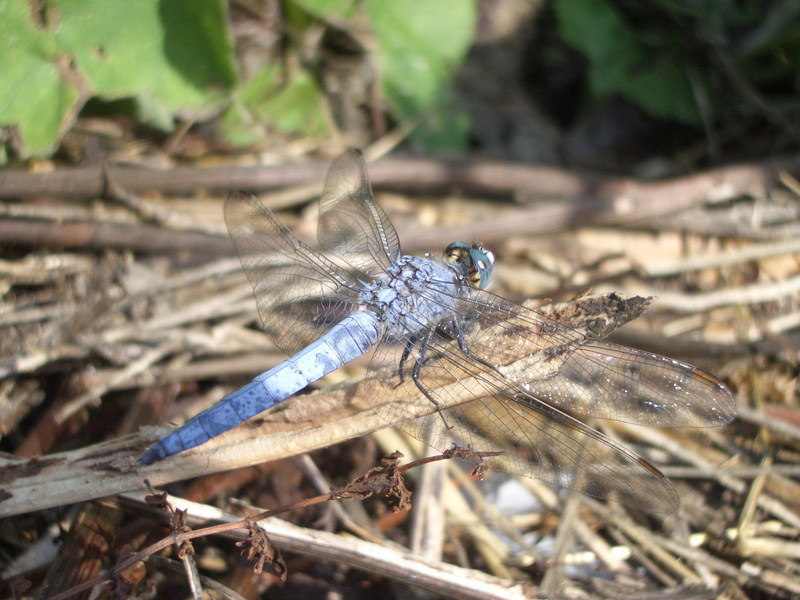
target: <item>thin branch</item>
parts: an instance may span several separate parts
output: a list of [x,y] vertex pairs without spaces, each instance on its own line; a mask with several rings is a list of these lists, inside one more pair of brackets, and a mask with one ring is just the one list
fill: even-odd
[[[457,188],[473,193],[508,194],[555,198],[562,197],[605,198],[617,202],[616,210],[622,214],[630,212],[629,207],[648,197],[655,210],[666,211],[697,203],[699,197],[716,201],[744,194],[760,195],[777,182],[781,171],[799,173],[798,158],[780,157],[761,163],[719,168],[700,174],[651,183],[555,168],[477,160],[450,160],[430,158],[394,158],[380,160],[369,166],[373,186],[426,191],[447,188]],[[254,192],[320,181],[328,170],[329,161],[298,164],[246,167],[232,166],[199,168],[195,167],[176,167],[164,170],[106,166],[106,174],[117,186],[132,193],[155,189],[166,195],[191,194],[200,189],[223,192],[246,189]],[[106,179],[102,168],[60,169],[46,173],[11,170],[0,171],[0,199],[47,195],[63,197],[96,197],[106,193]]]
[[[522,585],[515,585],[475,570],[461,568],[450,564],[421,559],[407,552],[346,536],[299,527],[276,518],[257,523],[278,547],[290,551],[351,566],[368,572],[375,573],[450,597],[474,600],[503,599],[523,599],[533,597],[532,590],[525,591]],[[170,501],[178,508],[189,511],[189,517],[197,522],[209,521],[226,522],[239,521],[239,518],[209,506],[190,502],[179,498],[170,497]],[[125,495],[141,503],[141,495]]]

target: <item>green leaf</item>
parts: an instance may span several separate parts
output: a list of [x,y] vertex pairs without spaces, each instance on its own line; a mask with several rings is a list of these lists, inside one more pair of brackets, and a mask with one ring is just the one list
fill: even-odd
[[439,152],[456,154],[464,150],[467,144],[470,127],[470,120],[466,111],[458,104],[448,88],[444,88],[440,97],[421,126],[412,132],[411,138],[427,149]]
[[172,111],[210,112],[222,101],[222,94],[235,83],[236,73],[231,57],[231,44],[225,27],[226,17],[224,6],[219,0],[137,0],[133,2],[117,2],[105,0],[51,0],[60,21],[58,40],[60,50],[72,55],[94,94],[109,99],[141,95],[148,95]]
[[447,87],[464,58],[473,38],[476,19],[476,8],[473,0],[405,0],[401,2],[390,0],[367,0],[365,4],[377,42],[382,71],[381,79],[384,92],[392,110],[399,119],[407,119],[432,110],[432,127],[428,123],[415,133],[416,139],[439,149],[452,149],[463,146],[466,136],[467,119],[464,113],[446,101],[448,94]]
[[244,146],[264,141],[268,136],[270,131],[276,131],[287,135],[314,136],[326,133],[327,128],[321,108],[322,94],[313,78],[306,71],[297,71],[284,85],[279,83],[280,70],[273,66],[265,69],[247,81],[235,95],[232,103],[222,118],[222,134],[228,142],[238,146]]
[[231,104],[222,115],[221,123],[221,135],[229,143],[238,147],[244,147],[264,141],[266,137],[266,131],[264,125],[256,113],[258,104],[268,97],[276,87],[279,71],[277,67],[267,67],[244,83],[234,94]]
[[274,124],[275,128],[283,133],[292,134],[315,135],[323,133],[325,129],[325,124],[321,107],[322,95],[315,81],[307,71],[299,71],[273,95],[265,100],[257,109],[257,115],[266,122]]
[[598,96],[618,94],[638,105],[645,111],[657,117],[672,118],[691,124],[700,122],[700,115],[687,71],[679,55],[664,47],[649,47],[643,43],[609,3],[604,0],[555,0],[555,8],[558,18],[560,34],[565,41],[587,56],[590,62],[589,81],[593,93]]
[[142,118],[163,128],[170,127],[175,114],[187,113],[196,119],[216,111],[237,79],[231,45],[225,25],[227,15],[222,0],[137,0],[130,2],[99,0],[45,0],[41,14],[51,24],[50,29],[36,27],[31,3],[20,0],[0,0],[0,125],[16,126],[21,140],[20,152],[24,157],[52,153],[71,115],[75,114],[86,99],[96,97],[107,101],[128,98],[135,99]]
[[52,152],[58,141],[62,125],[77,103],[79,96],[78,90],[62,79],[59,69],[55,36],[49,31],[36,29],[31,20],[29,3],[16,0],[6,0],[0,3],[0,108],[0,126],[17,126],[21,144],[21,156],[42,155]]

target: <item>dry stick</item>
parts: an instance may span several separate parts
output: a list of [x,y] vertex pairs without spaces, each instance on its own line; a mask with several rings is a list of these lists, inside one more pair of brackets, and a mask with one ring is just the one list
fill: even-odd
[[200,224],[190,215],[170,209],[168,204],[150,201],[135,194],[117,184],[109,170],[108,166],[104,163],[103,172],[107,185],[106,196],[117,201],[126,206],[147,221],[152,221],[176,230],[188,230],[204,232],[214,235],[226,235],[225,228],[221,225],[210,225]]
[[615,527],[606,526],[607,534],[614,542],[617,548],[628,554],[628,560],[640,565],[650,576],[652,580],[658,582],[664,587],[671,587],[675,586],[677,582],[675,576],[672,572],[668,572],[665,567],[654,558],[649,555],[646,547],[636,543],[623,531]]
[[[506,564],[512,558],[507,543],[498,536],[497,527],[498,516],[490,516],[488,520],[494,523],[494,527],[490,528],[485,520],[477,515],[478,511],[483,515],[485,502],[471,480],[456,464],[452,462],[447,464],[456,482],[445,480],[445,506],[451,519],[456,520],[473,540],[475,549],[482,557],[486,563],[486,570],[495,575],[504,578],[512,577]],[[428,447],[421,441],[393,428],[378,430],[372,434],[382,448],[386,451],[396,447],[407,456],[421,456]],[[518,554],[514,558],[532,564],[533,560],[527,552],[523,557]],[[464,495],[465,490],[471,491],[471,503]]]
[[[315,182],[298,184],[279,190],[270,193],[261,197],[262,203],[267,207],[274,211],[292,207],[317,198],[323,193],[324,182],[320,180]],[[372,164],[376,160],[383,157],[394,148],[413,127],[414,123],[407,123],[364,150],[364,157],[368,164]]]
[[795,425],[782,419],[761,411],[755,410],[745,405],[739,405],[737,408],[737,418],[742,421],[758,425],[766,425],[772,431],[778,434],[790,437],[796,441],[800,441],[800,426]]
[[92,207],[75,204],[51,204],[7,202],[8,203],[0,203],[0,216],[20,220],[37,220],[61,222],[78,221],[94,221],[99,220],[130,224],[138,221],[130,213],[110,212],[107,216],[105,213],[110,211],[99,211]]
[[[677,575],[678,581],[689,582],[696,584],[701,583],[701,578],[690,566],[679,560],[658,544],[663,538],[649,530],[636,526],[626,519],[619,519],[629,524],[629,527],[621,527],[626,536],[634,541],[636,548],[650,556],[660,565],[670,569],[671,573]],[[616,521],[615,525],[620,526],[620,522]]]
[[574,543],[574,535],[573,524],[578,518],[578,511],[581,504],[581,500],[577,492],[571,491],[564,506],[555,536],[550,564],[541,582],[541,587],[545,593],[553,596],[557,594],[565,578],[565,557],[569,549]]
[[[41,218],[0,220],[0,243],[26,245],[52,245],[66,248],[111,249],[128,249],[142,253],[167,253],[188,252],[198,256],[234,256],[233,246],[225,234],[213,235],[207,231],[221,231],[220,227],[196,227],[197,230],[166,229],[149,225],[106,220],[86,222],[53,221],[49,211],[42,211]],[[399,227],[398,232],[405,251],[429,250],[440,247],[443,240],[453,240],[478,238],[485,243],[503,241],[510,235],[549,233],[570,227],[585,225],[631,222],[654,218],[643,212],[631,212],[624,218],[611,211],[603,211],[604,201],[591,198],[566,198],[557,204],[534,205],[521,208],[507,208],[481,221],[480,231],[472,224],[420,228],[416,226]],[[304,231],[296,231],[297,237],[316,246],[316,241]],[[754,233],[740,232],[730,234],[753,238]],[[759,235],[776,235],[769,232],[763,232]]]
[[203,596],[202,591],[202,585],[200,581],[200,575],[195,561],[193,555],[187,553],[181,558],[186,574],[192,596],[195,600],[202,600]]
[[[724,347],[728,351],[736,351],[743,354],[748,353],[748,349],[742,344],[748,344],[772,337],[800,326],[800,310],[780,316],[768,319],[745,327],[743,331],[724,330],[720,331],[712,330],[704,333],[704,340],[710,346]],[[689,320],[697,317],[693,316],[674,320],[662,327],[662,335],[669,338],[683,333],[686,329],[686,325],[691,325],[689,329],[697,329],[700,324]],[[796,355],[795,349],[790,347],[787,354],[792,357]],[[735,350],[738,345],[739,350]]]
[[34,196],[76,197],[81,198],[103,196],[106,192],[107,179],[111,179],[121,188],[131,193],[156,190],[166,195],[182,195],[193,194],[200,190],[211,190],[227,192],[243,189],[255,190],[290,186],[322,179],[329,165],[320,162],[292,165],[247,167],[233,166],[204,168],[198,167],[176,167],[164,170],[141,167],[105,167],[105,175],[102,167],[76,168],[64,168],[46,173],[37,173],[15,170],[0,171],[0,199]]
[[[711,469],[715,466],[692,452],[685,442],[681,442],[656,429],[649,428],[645,429],[639,426],[618,422],[615,426],[634,435],[639,431],[639,436],[648,440],[652,444],[665,450],[687,463],[706,469]],[[794,527],[800,528],[800,515],[795,514],[791,509],[781,502],[769,496],[763,495],[758,498],[758,506]],[[715,479],[722,485],[741,495],[747,494],[748,484],[741,480],[729,475],[723,467],[716,470]]]
[[[725,467],[724,473],[730,477],[745,479],[753,479],[762,475],[782,475],[788,477],[800,478],[800,465],[790,464],[775,464],[767,466],[761,465]],[[674,466],[660,466],[659,470],[670,479],[708,479],[717,477],[721,472],[719,467],[707,467],[709,468]],[[737,417],[741,417],[741,412],[737,410]]]
[[73,314],[78,309],[78,305],[67,302],[63,303],[46,306],[23,309],[15,309],[13,305],[5,305],[0,308],[0,326],[8,326],[59,319],[63,319],[68,315]]
[[[482,488],[457,465],[452,462],[448,464],[450,477],[446,482],[445,506],[448,511],[450,520],[463,528],[465,533],[474,540],[475,547],[487,563],[487,570],[501,577],[510,578],[511,574],[508,567],[509,561],[519,566],[531,566],[537,559],[522,535],[512,523],[509,517],[501,513],[497,506],[487,501]],[[516,545],[512,554],[509,541]]]
[[[151,341],[160,341],[176,335],[187,340],[197,339],[199,334],[180,329],[194,322],[206,320],[211,317],[218,318],[229,316],[249,316],[252,311],[252,290],[245,282],[235,287],[190,305],[184,305],[180,311],[154,317],[146,322],[113,326],[102,331],[87,333],[81,346],[64,345],[53,348],[33,348],[16,357],[0,361],[0,377],[33,371],[49,363],[66,358],[83,358],[92,352],[92,342],[104,344],[135,340],[140,340],[147,335],[152,337]],[[203,268],[182,278],[164,282],[138,294],[128,297],[129,302],[135,297],[154,295],[160,292],[166,292],[203,278],[205,274],[222,272],[229,267],[238,266],[238,260],[229,259],[219,263],[216,268],[210,269]],[[12,314],[0,319],[6,325],[22,322],[16,315]],[[64,306],[51,309],[54,314],[58,314]],[[23,312],[21,316],[32,318],[37,315]],[[45,316],[49,310],[42,309]],[[124,380],[132,381],[131,376]]]
[[[378,544],[391,544],[388,540],[376,534],[375,528],[360,525],[340,503],[333,503],[331,508],[343,527],[353,533],[360,538]],[[307,453],[300,457],[301,464],[307,475],[318,490],[331,489],[332,487],[314,461]],[[363,505],[356,503],[352,507],[359,506],[363,509]],[[366,517],[366,512],[362,510],[361,514]]]
[[740,247],[719,252],[682,257],[678,260],[647,265],[640,267],[647,277],[663,277],[711,268],[716,268],[771,257],[800,252],[800,238],[791,238],[789,239],[766,243],[745,245]]
[[574,535],[597,559],[604,563],[608,570],[615,573],[622,573],[630,576],[634,576],[634,569],[622,558],[615,554],[616,548],[612,547],[594,528],[587,524],[585,520],[577,517],[572,524]]
[[185,341],[178,339],[172,339],[156,347],[114,374],[104,386],[94,388],[72,400],[63,406],[55,416],[56,423],[61,424],[84,407],[124,381],[129,379],[146,370],[165,356],[176,352],[185,346]]
[[142,292],[148,294],[160,293],[174,290],[188,286],[233,273],[241,273],[241,263],[239,259],[234,257],[226,258],[204,263],[194,268],[184,270],[177,274],[164,280],[160,284],[156,284],[146,292]]
[[5,360],[0,360],[0,378],[4,378],[16,374],[30,372],[50,363],[65,359],[84,359],[90,353],[90,349],[74,345],[62,345],[54,348],[32,350],[24,355]]
[[[418,501],[411,515],[410,542],[409,547],[413,553],[430,560],[441,561],[445,540],[445,511],[444,492],[446,464],[438,463],[424,466],[419,472],[417,481]],[[426,451],[431,455],[435,454],[436,450],[429,447]]]
[[[560,169],[478,161],[451,161],[428,159],[386,159],[371,165],[370,175],[374,185],[429,191],[438,187],[456,187],[473,192],[578,199],[573,201],[511,210],[481,224],[482,241],[488,242],[504,239],[513,234],[551,231],[588,223],[617,223],[650,218],[708,202],[732,198],[743,194],[762,195],[776,182],[780,170],[796,171],[800,166],[797,159],[779,159],[759,165],[727,167],[679,179],[647,183],[632,180],[574,173]],[[224,167],[203,169],[184,167],[163,171],[123,168],[107,169],[108,176],[120,187],[132,193],[146,189],[158,189],[165,193],[192,192],[200,188],[256,190],[321,180],[328,164],[314,164],[273,167]],[[100,169],[75,169],[43,174],[0,171],[0,198],[37,194],[92,196],[104,192]],[[405,245],[416,248],[446,239],[471,239],[475,227],[466,225],[441,226],[433,230],[404,232]],[[126,233],[127,243],[133,244],[136,238],[122,228],[113,236],[101,229],[90,231],[115,247],[114,239]],[[25,224],[28,237],[35,234],[37,240],[46,240],[46,232],[29,222]],[[86,231],[71,226],[70,234],[86,243],[92,240]],[[15,231],[0,222],[0,241],[11,239]],[[161,247],[167,240],[158,239],[150,231],[151,245]],[[192,239],[180,241],[184,246],[198,242]]]
[[604,517],[604,519],[620,529],[625,535],[633,539],[650,554],[685,578],[689,578],[693,581],[698,581],[697,575],[684,564],[683,559],[703,565],[726,577],[736,580],[740,579],[741,573],[733,564],[717,558],[704,551],[654,533],[636,524],[627,516],[615,513],[606,506],[590,498],[583,499],[595,511]]
[[798,577],[771,569],[761,565],[749,561],[741,564],[741,570],[743,574],[766,586],[773,586],[780,589],[784,589],[793,594],[791,597],[800,597],[800,580]]
[[755,284],[728,289],[717,290],[700,294],[685,294],[672,292],[664,290],[648,290],[643,286],[637,286],[637,293],[652,296],[657,296],[660,305],[680,309],[685,312],[695,312],[704,313],[714,308],[725,306],[736,306],[773,301],[780,298],[793,296],[800,292],[800,275],[782,281],[755,283]]
[[[617,519],[616,524],[622,527],[630,534],[637,532],[632,536],[639,541],[648,540],[652,542],[651,547],[659,547],[674,554],[679,558],[700,563],[729,578],[736,580],[741,578],[742,572],[730,563],[715,557],[703,550],[691,547],[682,543],[662,537],[653,536],[652,533],[626,520],[626,524],[622,525],[623,520]],[[681,564],[679,560],[675,562]]]
[[[623,200],[635,200],[642,191],[657,195],[669,206],[660,208],[678,207],[689,198],[701,194],[712,201],[748,193],[760,195],[778,180],[780,170],[795,174],[800,167],[797,157],[777,157],[767,161],[720,168],[696,175],[653,183],[642,183],[634,180],[548,167],[470,159],[400,158],[383,159],[370,165],[370,177],[375,186],[429,191],[433,189],[458,188],[470,192],[497,194],[519,193],[546,197],[575,196],[605,196]],[[23,196],[96,197],[106,193],[108,176],[120,187],[133,193],[156,189],[167,196],[193,194],[199,189],[227,192],[243,189],[257,191],[315,182],[323,179],[330,163],[326,161],[270,166],[176,167],[163,170],[135,167],[105,167],[105,176],[102,168],[64,168],[46,173],[11,170],[0,171],[0,198],[17,198]]]
[[217,294],[210,298],[202,298],[198,301],[181,307],[181,311],[158,315],[146,321],[118,327],[102,332],[102,339],[108,343],[139,337],[146,334],[158,334],[162,336],[168,331],[175,329],[180,330],[191,323],[202,322],[211,319],[235,315],[249,314],[252,310],[252,291],[248,284],[243,284],[222,294]]
[[[363,571],[380,574],[413,585],[432,590],[443,595],[470,600],[507,599],[521,599],[535,597],[531,588],[526,595],[523,586],[499,579],[483,572],[459,567],[449,564],[421,560],[407,552],[346,536],[302,528],[278,519],[270,519],[258,524],[275,544],[286,550],[351,566]],[[234,518],[214,508],[190,503],[176,498],[174,504],[182,508],[188,508],[192,517],[203,514],[207,520],[225,520]]]
[[45,256],[33,255],[28,255],[18,260],[0,260],[0,277],[9,278],[16,284],[42,284],[50,281],[55,278],[61,278],[71,275],[87,273],[94,268],[95,261],[91,257],[72,254],[51,252]]
[[[349,483],[326,494],[309,498],[275,509],[263,511],[255,515],[233,520],[228,516],[218,519],[226,522],[196,530],[175,532],[142,550],[123,559],[111,569],[92,580],[83,583],[53,597],[48,600],[63,600],[97,585],[111,580],[117,575],[138,562],[172,545],[180,546],[194,539],[231,532],[238,529],[249,529],[250,525],[289,511],[298,510],[333,500],[353,497],[363,499],[379,494],[392,494],[399,482],[402,487],[402,480],[397,477],[409,470],[429,463],[450,459],[456,456],[463,458],[468,457],[478,458],[495,456],[499,453],[481,453],[462,449],[456,452],[440,454],[400,466],[386,463]],[[416,585],[424,585],[424,581],[417,581]]]
[[233,255],[233,245],[227,235],[214,235],[193,231],[175,231],[151,225],[104,222],[53,222],[37,220],[0,219],[0,245],[16,244],[29,247],[54,246],[65,248],[83,248],[103,250],[112,249],[127,249],[144,253],[172,253],[180,251],[186,251],[199,255]]
[[[258,425],[258,420],[239,426],[193,452],[182,453],[148,467],[142,467],[134,461],[147,445],[138,437],[129,437],[65,453],[48,455],[26,460],[0,458],[0,470],[4,483],[0,501],[0,516],[7,516],[141,488],[142,472],[157,485],[202,474],[208,474],[303,453],[359,436],[387,426],[386,421],[373,410],[366,410],[362,382],[357,385],[305,396],[304,402],[295,402],[261,418],[274,421],[269,436]],[[419,398],[409,397],[404,399],[396,398],[391,401],[402,408],[404,401],[416,406]],[[160,434],[165,428],[157,428]]]
[[[132,377],[115,385],[113,389],[117,390],[132,389],[151,386],[155,382],[170,383],[195,382],[199,380],[209,380],[215,378],[236,376],[245,378],[268,369],[284,361],[286,356],[262,344],[264,350],[255,351],[252,345],[243,341],[232,347],[228,346],[223,349],[212,342],[221,337],[212,333],[209,337],[210,346],[207,350],[214,353],[225,352],[226,358],[194,359],[189,363],[179,366],[169,366],[155,365],[147,372]],[[117,370],[107,369],[98,369],[82,375],[87,389],[97,386],[105,386],[108,380],[116,374]],[[252,330],[241,329],[236,335],[240,337],[242,333],[259,335]],[[231,325],[223,324],[218,327],[231,332]],[[206,350],[201,345],[200,350]]]

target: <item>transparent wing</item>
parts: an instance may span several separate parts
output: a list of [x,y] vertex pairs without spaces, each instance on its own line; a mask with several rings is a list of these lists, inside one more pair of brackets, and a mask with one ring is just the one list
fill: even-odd
[[469,353],[476,359],[490,364],[507,379],[538,399],[574,415],[589,416],[657,427],[690,427],[723,425],[735,416],[735,402],[729,390],[713,375],[686,363],[651,353],[589,338],[584,333],[538,313],[481,290],[470,289],[465,297],[456,301],[454,312],[458,315],[461,328],[466,331]]
[[323,249],[340,257],[358,273],[371,274],[381,272],[400,255],[400,247],[396,231],[387,216],[374,200],[362,153],[357,150],[351,150],[336,159],[329,170],[320,204],[320,218],[318,226],[318,239]]
[[[548,404],[537,401],[518,387],[482,365],[454,353],[451,342],[435,334],[429,345],[429,359],[421,370],[420,382],[442,410],[421,394],[412,380],[411,365],[402,371],[402,383],[391,385],[385,377],[372,379],[366,393],[377,410],[390,422],[440,451],[448,449],[454,441],[478,451],[502,453],[485,460],[489,466],[524,476],[541,479],[555,486],[569,488],[598,498],[615,501],[659,513],[669,513],[677,508],[677,497],[671,485],[658,470],[643,459],[600,433]],[[375,366],[388,364],[397,359],[397,348],[383,345],[372,359]]]
[[520,377],[523,387],[538,398],[577,414],[655,427],[688,427],[721,426],[731,421],[735,414],[735,402],[730,392],[720,380],[713,375],[689,364],[655,354],[600,341],[591,340],[577,349],[566,359],[556,380],[540,382],[530,381],[525,374]]
[[359,284],[354,277],[297,239],[287,228],[277,221],[275,215],[251,194],[239,193],[230,196],[225,205],[225,220],[240,257],[245,272],[253,288],[263,328],[277,346],[289,355],[293,354],[317,339],[334,324],[352,311],[352,304],[356,299]]
[[[504,452],[503,456],[493,461],[497,467],[597,496],[668,513],[677,502],[672,487],[654,466],[573,417],[586,415],[657,426],[719,425],[733,417],[734,403],[729,391],[713,376],[683,363],[640,351],[588,339],[584,333],[545,316],[482,291],[469,290],[464,298],[457,299],[449,320],[442,321],[430,336],[424,356],[413,351],[399,375],[402,383],[393,392],[378,382],[369,394],[377,409],[391,423],[402,423],[405,430],[439,449],[446,448],[451,437],[477,450]],[[397,364],[402,348],[384,347],[374,358],[375,366]],[[434,402],[422,395],[413,381],[414,361],[420,359],[419,382]],[[394,392],[402,401],[390,401]],[[463,344],[456,342],[463,333]]]

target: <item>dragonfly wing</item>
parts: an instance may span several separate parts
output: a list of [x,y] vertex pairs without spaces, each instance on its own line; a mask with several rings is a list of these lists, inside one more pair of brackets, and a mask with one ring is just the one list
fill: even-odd
[[532,394],[552,404],[563,407],[572,413],[656,427],[696,427],[725,425],[735,417],[735,402],[728,388],[712,374],[686,363],[644,351],[592,339],[578,348],[565,360],[557,378],[545,381],[520,381],[521,385]]
[[336,159],[329,170],[320,204],[320,218],[318,226],[318,237],[321,245],[325,250],[342,258],[357,272],[365,274],[375,274],[376,270],[381,272],[400,256],[400,247],[397,234],[387,215],[374,199],[368,177],[362,153],[357,150],[351,150]]
[[289,355],[294,354],[318,338],[333,325],[352,312],[352,305],[357,299],[357,289],[360,285],[354,277],[300,241],[276,219],[275,215],[251,194],[237,193],[230,196],[225,205],[225,220],[240,257],[245,272],[253,288],[263,328],[277,346]]
[[[481,452],[501,452],[499,456],[484,459],[490,466],[521,475],[540,479],[559,487],[565,487],[596,497],[648,509],[658,513],[669,513],[677,507],[677,497],[671,485],[657,469],[635,454],[570,416],[531,397],[522,389],[485,366],[455,352],[451,341],[435,333],[428,344],[428,357],[420,372],[419,381],[431,399],[424,397],[412,379],[412,365],[405,366],[400,377],[388,383],[386,377],[374,377],[366,393],[375,408],[386,420],[441,451],[448,449],[454,441]],[[396,370],[399,348],[382,346],[373,357],[375,367],[394,363]]]
[[691,365],[655,354],[588,338],[585,333],[539,313],[480,290],[470,290],[466,298],[456,300],[454,311],[458,316],[460,328],[467,332],[466,343],[472,356],[479,361],[490,364],[507,379],[524,390],[526,394],[572,415],[589,416],[651,426],[667,427],[716,426],[729,422],[735,414],[735,403],[729,390],[714,376]]
[[[503,452],[502,456],[491,461],[499,468],[630,505],[647,507],[656,512],[670,512],[678,505],[674,490],[662,474],[645,460],[574,418],[578,414],[658,426],[718,425],[732,417],[735,404],[727,389],[713,376],[679,361],[590,339],[584,329],[573,328],[560,321],[479,290],[469,290],[464,297],[446,299],[453,309],[428,336],[405,341],[414,347],[399,372],[401,383],[390,390],[377,381],[369,396],[385,419],[439,449],[445,449],[452,438],[477,450]],[[383,347],[373,360],[377,364],[399,365],[403,348]],[[419,361],[418,381],[425,393],[413,382],[415,362]],[[425,300],[437,302],[433,292]]]

